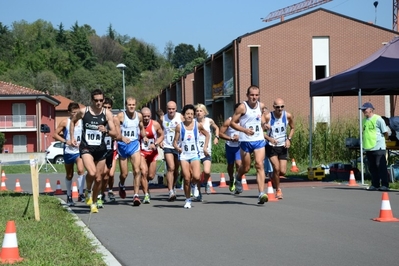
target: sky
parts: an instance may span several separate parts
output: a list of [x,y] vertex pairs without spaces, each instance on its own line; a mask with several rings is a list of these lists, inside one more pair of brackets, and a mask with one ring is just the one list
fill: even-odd
[[[0,0],[0,22],[12,29],[12,23],[24,20],[30,23],[40,19],[50,22],[56,28],[62,23],[65,29],[70,29],[77,21],[80,26],[87,24],[91,26],[100,37],[106,34],[110,24],[118,34],[141,40],[156,47],[158,52],[162,54],[167,43],[172,42],[175,46],[181,43],[190,44],[197,48],[199,44],[210,54],[216,53],[239,36],[267,27],[279,22],[279,19],[269,22],[262,22],[262,18],[266,17],[271,12],[303,1],[301,0],[198,0],[194,1],[172,0],[71,0],[64,1],[53,0]],[[319,7],[364,21],[371,22],[388,29],[392,29],[393,13],[393,5],[392,0],[380,0],[376,9],[374,5],[375,0],[333,0],[317,7]],[[315,9],[313,8],[284,18],[286,20]]]

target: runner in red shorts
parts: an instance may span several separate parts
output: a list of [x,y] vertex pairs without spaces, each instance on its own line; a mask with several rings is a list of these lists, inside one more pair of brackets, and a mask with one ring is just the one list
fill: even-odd
[[158,153],[158,148],[159,144],[163,142],[164,136],[163,131],[161,125],[155,120],[151,120],[151,110],[145,106],[141,111],[143,118],[143,122],[148,140],[148,142],[141,141],[140,147],[141,149],[140,153],[143,158],[141,161],[142,185],[143,191],[145,195],[143,202],[145,204],[150,204],[150,197],[148,189],[148,182],[154,178],[156,174],[156,168]]

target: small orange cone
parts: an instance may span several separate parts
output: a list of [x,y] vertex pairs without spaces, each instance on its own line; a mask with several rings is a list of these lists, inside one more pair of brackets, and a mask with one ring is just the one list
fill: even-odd
[[61,188],[61,184],[59,179],[58,181],[57,179],[56,190],[54,194],[55,195],[62,195],[64,194]]
[[12,264],[16,262],[20,262],[24,259],[19,256],[19,251],[17,242],[16,231],[15,222],[13,221],[8,221],[6,225],[5,235],[3,241],[2,248],[0,252],[0,261],[3,265],[5,263]]
[[299,169],[296,165],[295,159],[292,159],[292,165],[290,170],[292,171],[290,172],[299,172]]
[[2,181],[4,177],[4,181],[7,180],[4,170],[2,170],[2,175],[1,173]]
[[53,191],[51,187],[49,179],[46,179],[46,183],[44,192],[47,193],[52,193]]
[[72,191],[72,198],[76,200],[78,199],[79,195],[77,186],[76,182],[73,182]]
[[242,176],[242,182],[241,180],[243,190],[249,190],[249,189],[245,175]]
[[274,190],[272,184],[272,182],[270,181],[268,181],[268,185],[267,192],[268,200],[269,202],[278,201],[278,200],[275,196]]
[[211,176],[210,176],[207,183],[209,186],[211,194],[212,193],[216,193],[215,189],[213,187]]
[[348,186],[358,186],[357,182],[356,182],[353,170],[351,170],[350,173],[349,181]]
[[222,188],[228,187],[227,186],[225,178],[224,173],[221,173],[220,176],[220,183],[219,187]]
[[15,187],[14,192],[22,192],[23,191],[20,185],[20,183],[19,179],[16,179],[16,183]]
[[6,178],[2,177],[1,180],[1,184],[0,191],[7,191],[7,188],[5,182]]
[[392,212],[388,194],[387,192],[383,192],[382,195],[382,201],[380,210],[380,214],[378,218],[376,218],[372,219],[372,220],[380,222],[399,222],[399,219],[394,217]]

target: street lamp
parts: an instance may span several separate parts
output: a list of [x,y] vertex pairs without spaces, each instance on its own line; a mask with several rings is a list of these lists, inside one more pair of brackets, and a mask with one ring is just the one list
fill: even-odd
[[127,66],[122,63],[121,63],[116,66],[117,68],[122,70],[123,78],[123,109],[125,109],[125,95],[126,97],[125,92],[125,80],[124,71],[126,67]]

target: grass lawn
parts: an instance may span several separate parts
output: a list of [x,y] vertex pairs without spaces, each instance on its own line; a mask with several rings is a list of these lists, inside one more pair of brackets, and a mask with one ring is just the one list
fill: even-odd
[[24,259],[19,265],[106,265],[102,259],[101,255],[96,252],[95,248],[90,241],[83,233],[82,229],[75,224],[75,219],[67,210],[60,206],[60,202],[56,197],[44,195],[39,195],[40,222],[35,220],[33,204],[33,199],[32,195],[9,192],[0,192],[0,199],[1,206],[0,211],[0,231],[1,233],[0,240],[2,244],[7,222],[11,220],[15,221],[19,252],[21,257]]

